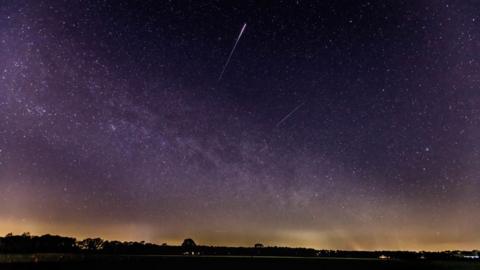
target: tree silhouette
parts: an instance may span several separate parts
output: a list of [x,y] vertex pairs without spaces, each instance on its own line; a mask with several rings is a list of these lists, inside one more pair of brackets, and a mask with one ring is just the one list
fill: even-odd
[[77,243],[80,248],[84,250],[93,251],[97,251],[103,249],[104,243],[106,242],[100,238],[87,238]]
[[181,247],[183,248],[184,252],[184,254],[188,254],[192,255],[195,254],[195,250],[197,249],[197,245],[196,244],[192,239],[189,238],[184,240]]
[[19,235],[7,234],[6,236],[0,239],[0,252],[22,253],[43,252],[72,252],[77,250],[76,242],[75,238],[50,235],[36,236],[32,236],[28,233],[23,233],[25,234]]
[[189,239],[185,239],[182,244],[182,247],[187,248],[195,248],[197,246],[193,239],[187,238]]

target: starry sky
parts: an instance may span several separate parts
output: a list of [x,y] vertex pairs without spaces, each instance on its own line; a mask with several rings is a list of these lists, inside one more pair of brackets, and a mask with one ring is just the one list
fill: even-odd
[[480,248],[480,59],[480,5],[474,1],[185,1],[4,1],[0,1],[0,234],[30,232],[113,239],[175,244],[188,237],[207,245],[251,246],[258,241],[266,245],[299,246],[329,249],[398,249],[426,250],[471,249]]

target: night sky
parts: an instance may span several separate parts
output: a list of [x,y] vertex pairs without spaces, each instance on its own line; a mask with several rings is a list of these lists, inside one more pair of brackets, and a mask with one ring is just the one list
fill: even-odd
[[72,236],[178,244],[187,236],[204,245],[252,246],[257,241],[266,245],[298,246],[331,249],[411,249],[415,250],[478,249],[480,245],[480,6],[476,1],[256,1],[11,1],[0,1],[0,233],[62,234]]

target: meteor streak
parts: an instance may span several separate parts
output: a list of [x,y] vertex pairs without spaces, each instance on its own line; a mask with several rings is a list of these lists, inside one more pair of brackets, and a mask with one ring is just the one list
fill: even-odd
[[218,81],[220,81],[221,80],[226,69],[228,65],[236,47],[247,25],[245,22],[239,34],[231,51],[225,64],[224,65],[222,70],[219,76]]
[[303,102],[297,106],[285,116],[276,124],[276,127],[278,127],[292,115],[305,104],[305,101]]

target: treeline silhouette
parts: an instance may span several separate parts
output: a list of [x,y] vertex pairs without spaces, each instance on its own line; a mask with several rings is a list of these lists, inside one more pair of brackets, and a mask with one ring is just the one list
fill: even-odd
[[82,240],[77,240],[72,237],[66,237],[54,235],[31,236],[28,232],[21,235],[8,234],[4,237],[0,237],[0,253],[15,253],[19,254],[34,253],[72,253],[87,254],[156,255],[212,255],[245,256],[283,256],[306,257],[343,257],[366,258],[383,258],[388,259],[392,258],[405,259],[457,259],[462,258],[459,251],[431,252],[395,251],[353,251],[331,250],[317,250],[309,248],[265,247],[261,244],[256,244],[252,247],[230,247],[208,246],[197,245],[192,239],[185,239],[183,243],[177,246],[164,244],[160,245],[143,242],[131,242],[107,241],[100,238],[89,238]]

